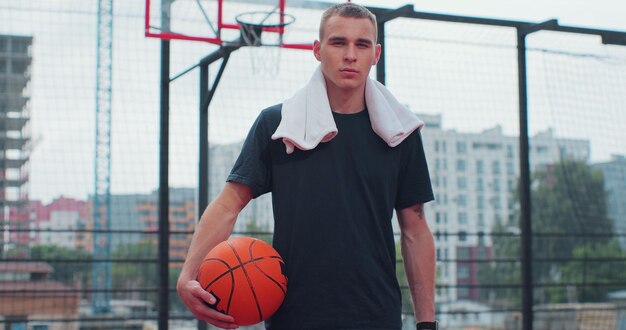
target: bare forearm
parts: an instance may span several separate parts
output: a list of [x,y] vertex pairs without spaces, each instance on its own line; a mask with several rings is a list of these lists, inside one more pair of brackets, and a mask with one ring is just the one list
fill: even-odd
[[207,253],[215,246],[221,242],[227,240],[231,234],[239,213],[251,199],[251,193],[249,188],[243,185],[228,183],[220,194],[205,210],[198,225],[195,230],[187,255],[187,256],[179,277],[179,282],[194,280],[196,277],[198,269]]
[[409,209],[399,213],[402,226],[401,246],[405,270],[410,290],[414,308],[415,317],[417,322],[424,321],[433,321],[435,317],[435,310],[434,306],[435,296],[436,265],[435,258],[435,250],[433,236],[426,222],[423,210],[423,205],[417,205]]
[[212,248],[229,237],[232,232],[237,215],[229,212],[220,205],[213,201],[205,210],[198,225],[195,230],[180,276],[180,280],[191,280],[196,278],[197,271],[205,256]]
[[402,246],[404,264],[414,306],[415,317],[417,321],[430,321],[434,320],[435,266],[435,257],[432,236],[428,235],[424,235],[416,240],[403,237]]

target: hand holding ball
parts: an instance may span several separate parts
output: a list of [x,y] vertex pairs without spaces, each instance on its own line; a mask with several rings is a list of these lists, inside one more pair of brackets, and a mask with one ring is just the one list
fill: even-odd
[[284,263],[279,254],[268,244],[260,240],[249,237],[234,237],[217,245],[209,252],[200,266],[197,280],[204,289],[209,292],[216,298],[216,302],[211,307],[225,314],[232,315],[238,325],[252,325],[266,320],[277,311],[284,299],[287,288],[287,279],[282,270]]

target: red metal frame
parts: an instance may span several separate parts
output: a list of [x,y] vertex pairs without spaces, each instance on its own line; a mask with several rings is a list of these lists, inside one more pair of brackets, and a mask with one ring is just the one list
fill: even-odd
[[[218,34],[214,37],[203,37],[187,35],[173,32],[152,32],[150,25],[150,6],[151,0],[146,0],[145,13],[145,24],[144,28],[146,37],[157,38],[164,40],[182,40],[208,42],[213,44],[222,45],[224,42],[220,35],[221,29],[233,29],[237,30],[241,27],[236,23],[227,23],[223,21],[223,4],[224,0],[217,0],[218,4],[217,22]],[[290,49],[312,50],[312,44],[305,44],[283,43],[280,47]],[[269,27],[264,29],[264,31],[282,34],[284,33],[284,27]],[[286,0],[279,0],[279,12],[284,14],[286,5]]]

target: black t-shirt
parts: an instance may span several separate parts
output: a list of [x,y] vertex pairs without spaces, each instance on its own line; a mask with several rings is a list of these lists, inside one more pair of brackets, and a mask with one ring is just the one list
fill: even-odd
[[268,329],[276,330],[293,329],[401,329],[401,295],[396,276],[395,244],[391,220],[394,208],[402,209],[417,203],[432,201],[433,196],[420,134],[416,131],[398,146],[391,149],[372,129],[367,109],[355,114],[333,114],[339,134],[332,140],[308,151],[296,150],[291,154],[287,154],[282,140],[270,140],[281,119],[281,106],[277,105],[263,110],[251,129],[228,180],[245,184],[251,187],[255,198],[271,191],[275,224],[273,245],[284,259],[288,286],[286,298],[280,309],[267,323]]

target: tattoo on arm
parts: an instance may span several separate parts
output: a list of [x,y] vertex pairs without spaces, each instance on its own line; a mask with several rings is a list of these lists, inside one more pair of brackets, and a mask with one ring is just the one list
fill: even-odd
[[416,204],[416,205],[412,207],[412,211],[417,214],[420,219],[423,220],[425,219],[424,209],[423,204]]

